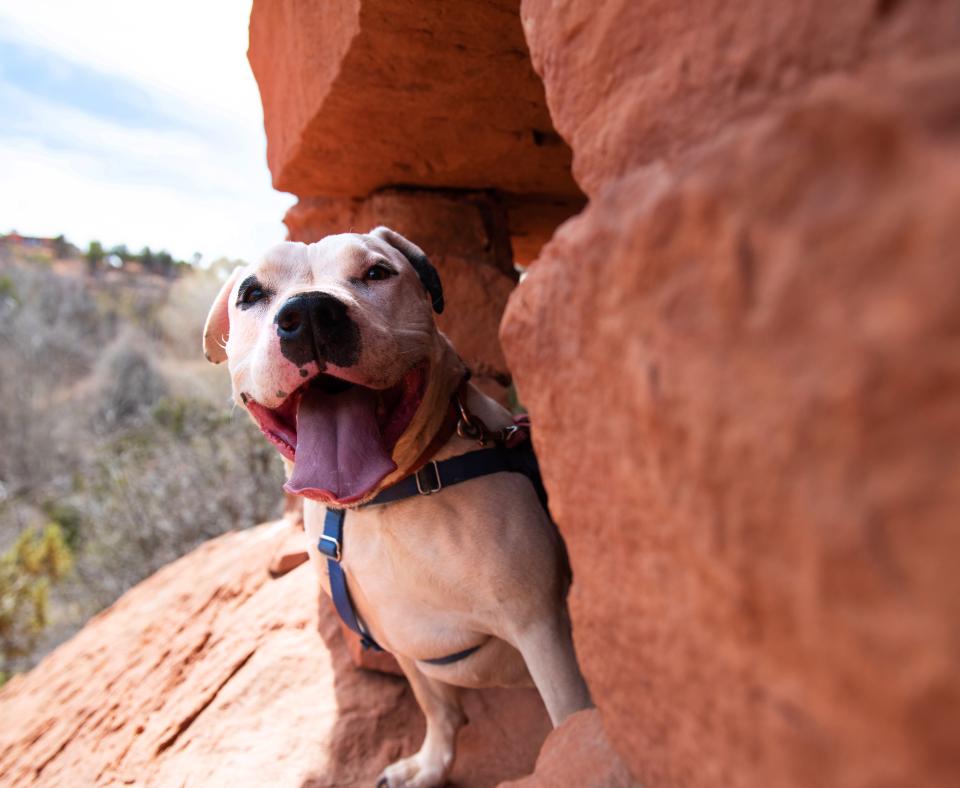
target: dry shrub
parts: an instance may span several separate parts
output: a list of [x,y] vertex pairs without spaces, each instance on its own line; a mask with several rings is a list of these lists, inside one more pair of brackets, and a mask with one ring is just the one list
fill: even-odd
[[89,617],[141,579],[208,538],[279,515],[282,466],[276,454],[245,415],[234,411],[224,397],[225,374],[200,359],[200,328],[220,281],[213,275],[186,276],[170,285],[133,276],[106,282],[59,276],[48,268],[0,261],[0,548],[11,546],[25,529],[58,524],[75,558],[73,573],[51,594],[51,626],[37,649],[15,665],[19,670],[79,627]]

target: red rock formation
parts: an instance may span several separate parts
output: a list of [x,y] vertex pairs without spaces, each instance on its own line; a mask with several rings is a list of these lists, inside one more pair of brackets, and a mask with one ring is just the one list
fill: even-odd
[[501,784],[501,788],[566,788],[571,785],[580,788],[627,788],[635,784],[620,758],[610,745],[602,726],[599,712],[594,708],[571,715],[563,724],[548,735],[538,758],[534,774],[522,779]]
[[[451,304],[441,324],[499,397],[507,368],[493,332],[514,280],[511,262],[540,258],[511,297],[501,333],[506,358],[531,415],[554,516],[571,549],[574,640],[598,710],[577,715],[550,735],[527,785],[760,786],[910,787],[960,784],[958,655],[960,522],[959,269],[953,262],[960,242],[960,6],[948,0],[874,0],[682,4],[667,0],[547,1],[481,2],[411,4],[392,0],[256,0],[249,53],[263,96],[274,184],[301,198],[286,218],[292,237],[308,241],[332,231],[390,223],[425,247],[442,271]],[[402,680],[354,671],[326,603],[315,635],[313,582],[305,566],[271,582],[260,562],[274,552],[276,572],[296,562],[263,530],[218,541],[138,587],[37,669],[0,692],[0,774],[12,784],[203,780],[279,774],[279,784],[369,779],[387,760],[413,747],[423,725]],[[485,785],[529,771],[547,723],[532,693],[470,694],[475,724],[462,736],[456,783]],[[573,174],[592,202],[539,252],[554,228],[583,204],[569,173],[570,153],[550,119],[573,150]],[[546,94],[530,68],[521,29]]]
[[[559,231],[513,296],[500,334],[523,400],[530,408],[554,513],[571,549],[575,578],[571,600],[575,640],[605,728],[634,774],[650,785],[927,785],[960,781],[950,730],[960,726],[960,686],[953,675],[959,591],[948,561],[960,548],[955,347],[960,282],[948,259],[958,242],[958,131],[960,7],[949,0],[683,4],[662,0],[596,2],[523,0],[520,17],[535,69],[543,78],[552,122],[573,149],[573,174],[593,203]],[[286,50],[279,63],[268,67],[258,36],[303,42],[306,33],[287,30],[296,17],[316,34],[323,25],[293,3],[255,12],[252,57],[264,94],[274,176],[305,199],[286,218],[294,234],[338,225],[368,204],[369,192],[390,185],[497,190],[515,252],[526,263],[570,210],[572,195],[556,172],[562,149],[504,147],[500,130],[533,123],[510,102],[520,94],[543,106],[525,65],[500,60],[503,41],[516,48],[515,5],[466,3],[430,18],[436,7],[394,8],[394,30],[412,32],[411,51],[387,58],[384,2],[339,3],[344,22],[326,24],[322,67],[301,75],[310,45]],[[435,84],[412,96],[413,74],[442,63],[458,86],[452,97]],[[415,117],[387,123],[382,109],[392,101],[436,113],[435,129]],[[507,116],[489,103],[490,89],[508,84]],[[569,746],[558,745],[541,765],[561,764]],[[558,202],[550,214],[529,197],[534,191]],[[339,144],[347,147],[348,175],[331,157]],[[408,231],[429,235],[431,208]],[[424,48],[433,36],[468,48]],[[487,264],[475,252],[458,256],[465,267]],[[466,64],[482,51],[497,64]],[[439,254],[456,239],[431,238]],[[298,92],[309,98],[295,111],[288,106]],[[462,37],[480,19],[483,34]]]
[[521,15],[534,66],[545,81],[552,122],[574,150],[573,172],[580,187],[593,198],[604,184],[645,163],[682,157],[696,145],[711,141],[739,119],[759,115],[797,95],[820,75],[847,71],[871,62],[885,68],[898,62],[948,52],[956,46],[960,7],[950,0],[847,0],[839,4],[831,0],[772,2],[756,0],[734,3],[715,0],[693,4],[666,0],[608,0],[602,3],[523,0]]
[[558,223],[581,209],[584,200],[570,174],[570,150],[552,127],[541,84],[529,61],[515,1],[413,4],[396,0],[340,0],[318,4],[309,0],[284,0],[253,3],[249,56],[263,99],[269,162],[275,186],[301,198],[286,217],[291,239],[310,242],[331,232],[365,231],[382,222],[414,237],[440,267],[451,308],[438,322],[473,368],[484,391],[506,403],[509,375],[499,347],[498,328],[507,296],[515,281],[514,262],[531,263]]
[[[220,537],[167,567],[132,590],[28,674],[13,678],[0,692],[0,782],[6,786],[170,785],[307,786],[370,784],[388,762],[419,747],[424,727],[421,714],[404,680],[355,669],[340,638],[337,620],[328,605],[317,606],[318,585],[312,568],[304,565],[275,580],[268,573],[269,556],[286,541],[289,527],[282,522]],[[550,723],[535,691],[466,693],[465,709],[472,722],[462,732],[453,778],[459,786],[487,786],[529,772]]]
[[[960,166],[953,149],[936,147],[853,85],[843,84],[796,109],[750,128],[682,171],[640,171],[608,188],[585,215],[564,227],[518,290],[505,319],[504,340],[531,414],[554,514],[568,542],[576,580],[571,599],[577,652],[612,739],[642,781],[655,785],[921,785],[958,767],[943,726],[959,712],[953,657],[960,584],[949,557],[960,552],[957,506],[957,417],[952,390],[960,380],[951,335],[960,314],[960,269],[945,267],[943,251],[957,244]],[[568,380],[589,382],[556,390],[550,385],[562,367]]]
[[473,0],[453,6],[440,0],[416,4],[397,0],[337,0],[318,4],[307,0],[253,3],[249,57],[263,99],[269,163],[276,188],[304,197],[333,195],[363,198],[382,187],[400,185],[478,190],[494,188],[510,193],[579,196],[569,172],[570,151],[554,132],[544,99],[543,86],[531,66],[514,0]]
[[325,217],[315,227],[308,217],[316,216],[317,198],[330,204],[329,198],[363,199],[386,187],[480,191],[494,189],[503,194],[510,235],[515,238],[517,260],[530,262],[558,223],[581,208],[584,201],[570,174],[570,150],[554,130],[544,100],[543,86],[531,65],[514,0],[460,2],[455,8],[438,0],[417,4],[391,0],[340,0],[319,4],[304,0],[253,3],[249,57],[263,100],[268,143],[268,159],[276,188],[296,194],[307,205],[304,213],[295,207],[288,218],[292,238],[324,235]]
[[573,145],[575,175],[592,199],[589,209],[561,229],[512,297],[500,335],[522,399],[530,409],[553,512],[570,548],[575,580],[570,601],[578,653],[611,741],[644,785],[933,786],[960,782],[960,763],[951,732],[960,728],[960,686],[956,671],[960,586],[951,558],[960,553],[960,421],[956,407],[960,269],[947,261],[960,243],[960,149],[957,128],[960,64],[947,53],[960,39],[960,9],[949,3],[801,3],[722,5],[704,14],[674,3],[561,4],[523,0],[524,27],[558,128]]

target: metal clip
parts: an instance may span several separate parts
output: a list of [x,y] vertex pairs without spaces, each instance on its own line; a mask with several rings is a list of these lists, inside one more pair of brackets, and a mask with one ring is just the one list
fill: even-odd
[[[318,551],[327,557],[339,563],[341,560],[341,546],[339,540],[334,537],[325,534],[320,536],[320,540],[318,544]],[[333,554],[329,553],[321,544],[325,541],[331,543],[333,546]]]
[[507,444],[509,441],[520,429],[517,425],[510,425],[500,430],[496,439],[496,442],[503,444]]
[[482,420],[470,413],[459,394],[456,398],[456,403],[460,413],[460,417],[457,424],[456,431],[458,436],[465,439],[476,440],[480,446],[486,446],[491,442],[492,436],[489,430]]
[[[442,489],[442,483],[436,461],[431,461],[416,472],[415,479],[418,492],[421,495],[429,495],[438,492]],[[435,480],[435,486],[426,487],[422,480],[421,474],[428,468],[432,466]]]

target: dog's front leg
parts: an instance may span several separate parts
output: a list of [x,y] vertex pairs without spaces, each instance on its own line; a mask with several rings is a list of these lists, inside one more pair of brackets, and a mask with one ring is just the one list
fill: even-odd
[[378,788],[432,788],[443,784],[453,764],[457,731],[467,721],[461,707],[458,688],[429,678],[419,671],[414,661],[397,655],[397,661],[408,679],[417,700],[426,717],[426,734],[420,749],[416,754],[393,763],[382,772],[377,783]]
[[568,621],[564,614],[558,615],[532,622],[517,635],[515,644],[522,655],[532,678],[543,700],[554,727],[558,726],[572,713],[592,706],[590,695],[577,663]]

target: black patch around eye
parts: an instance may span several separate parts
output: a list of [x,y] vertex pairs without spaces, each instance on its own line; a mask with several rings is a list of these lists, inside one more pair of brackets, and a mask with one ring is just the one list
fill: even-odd
[[250,275],[239,285],[236,306],[241,309],[247,309],[253,306],[257,303],[270,297],[273,294],[259,282],[255,275]]

